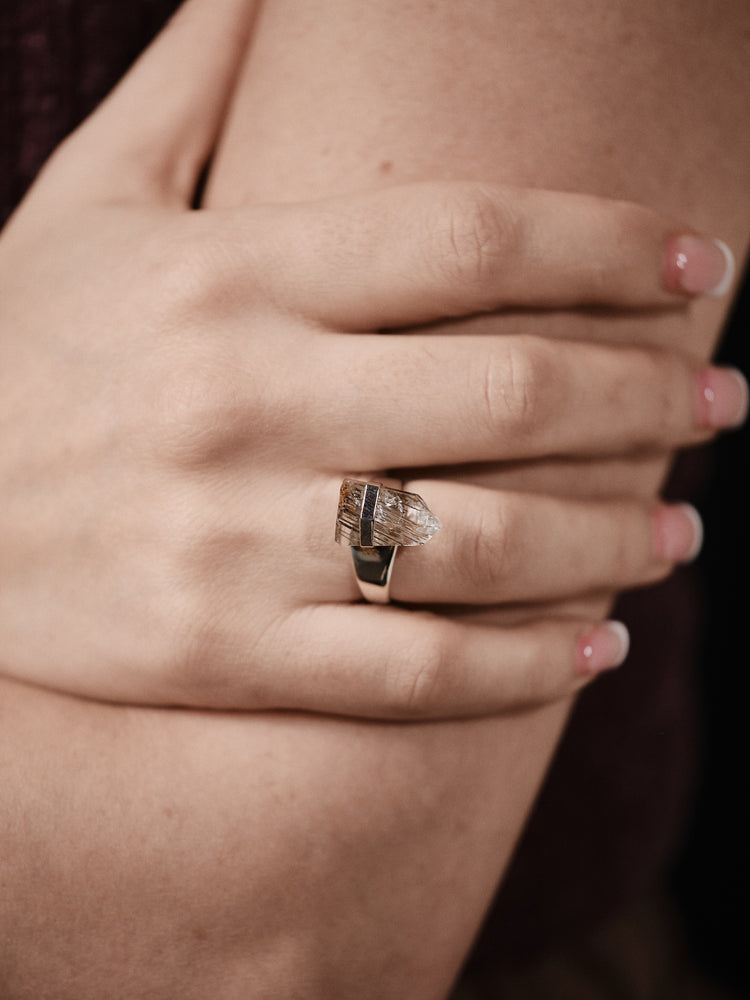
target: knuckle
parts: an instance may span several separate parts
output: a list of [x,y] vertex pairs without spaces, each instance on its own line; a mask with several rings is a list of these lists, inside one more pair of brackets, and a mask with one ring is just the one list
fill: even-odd
[[202,706],[219,707],[236,705],[236,697],[231,680],[232,672],[225,669],[227,638],[219,616],[212,616],[203,605],[200,614],[181,615],[179,633],[176,639],[171,673],[175,686],[187,703]]
[[180,224],[170,223],[160,231],[152,233],[142,240],[140,254],[146,273],[151,275],[152,286],[155,290],[159,313],[155,318],[168,327],[181,321],[190,314],[191,310],[203,305],[199,297],[199,291],[204,293],[210,282],[210,275],[203,265],[206,251],[193,228]]
[[148,676],[150,685],[157,689],[160,703],[191,705],[205,704],[206,692],[211,688],[207,675],[208,665],[214,662],[208,643],[196,640],[202,630],[195,624],[202,620],[201,610],[197,605],[195,596],[174,571],[171,558],[168,565],[159,568],[156,593],[150,603],[150,626],[148,630],[147,652],[141,662],[141,667]]
[[215,668],[215,659],[211,654],[211,643],[207,632],[198,624],[200,617],[196,609],[187,610],[188,600],[180,601],[175,597],[169,610],[169,619],[165,627],[162,645],[161,672],[173,696],[178,703],[193,704],[206,704],[207,693],[212,689],[214,678],[210,676],[211,668]]
[[224,704],[227,685],[225,663],[231,644],[227,620],[229,605],[221,596],[222,589],[215,566],[209,565],[216,557],[211,544],[206,542],[207,530],[198,528],[199,516],[193,508],[175,512],[169,530],[169,554],[165,570],[161,614],[160,671],[172,693],[181,704],[214,706]]
[[386,675],[385,696],[386,710],[396,718],[429,718],[443,707],[446,691],[446,677],[451,660],[449,630],[445,628],[432,628],[421,633],[403,653],[398,660],[392,663]]
[[510,532],[508,521],[509,513],[507,506],[500,498],[493,498],[491,502],[485,502],[479,505],[474,514],[468,521],[463,541],[468,558],[465,568],[469,581],[475,592],[488,595],[499,595],[508,571],[507,563]]
[[168,357],[152,381],[149,406],[145,408],[146,421],[142,431],[148,437],[152,451],[160,462],[180,468],[196,468],[221,461],[241,446],[247,429],[253,425],[253,418],[258,416],[259,394],[244,391],[235,366],[230,359],[223,357],[215,345],[188,345],[183,343],[177,347],[178,358]]
[[[261,358],[253,368],[248,364],[244,341],[236,336],[232,313],[240,299],[233,291],[237,267],[223,242],[217,239],[209,227],[170,226],[148,242],[142,263],[150,276],[149,326],[154,331],[138,424],[145,447],[164,461],[191,467],[213,461],[244,442],[248,433],[258,430],[271,419],[273,380],[261,376]],[[206,326],[210,324],[213,336],[206,336]]]
[[168,223],[160,230],[143,239],[139,247],[139,255],[150,275],[161,315],[156,317],[166,329],[182,325],[194,327],[207,315],[214,318],[218,314],[225,315],[237,298],[232,289],[247,287],[255,270],[248,263],[248,247],[233,247],[228,233],[220,230],[212,216],[201,217],[203,213],[193,213]]
[[520,230],[519,217],[509,202],[481,185],[466,185],[451,194],[444,203],[438,229],[440,251],[438,257],[450,283],[486,290],[486,302],[480,302],[479,307],[490,308],[493,303],[491,297],[493,279],[499,275],[505,262],[517,252]]
[[226,673],[220,652],[222,645],[220,629],[212,624],[205,623],[197,624],[195,619],[182,614],[173,628],[171,646],[165,657],[163,672],[173,699],[178,703],[198,707],[218,707],[234,705],[227,691],[228,686]]
[[486,361],[482,375],[481,395],[486,424],[495,436],[500,431],[505,438],[518,438],[522,440],[539,429],[549,415],[552,391],[559,373],[551,355],[550,346],[538,339],[530,337],[507,342],[501,354],[495,354]]
[[216,707],[245,707],[260,705],[272,679],[260,666],[273,660],[281,644],[280,635],[284,605],[272,598],[264,568],[257,566],[273,539],[271,531],[247,522],[244,509],[229,509],[225,497],[216,496],[212,486],[202,483],[173,491],[163,504],[163,546],[160,572],[163,672],[183,703]]

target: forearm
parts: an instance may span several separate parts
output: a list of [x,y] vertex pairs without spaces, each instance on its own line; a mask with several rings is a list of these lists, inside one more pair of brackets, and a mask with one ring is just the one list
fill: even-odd
[[[6,998],[94,1000],[147,994],[155,1000],[266,997],[435,997],[445,990],[488,895],[508,838],[501,818],[514,787],[497,796],[497,781],[487,767],[472,765],[473,754],[491,758],[495,739],[491,722],[415,728],[287,716],[251,716],[134,710],[86,703],[2,682],[3,725],[0,734],[0,813],[3,817],[0,990]],[[506,729],[506,758],[519,768],[520,787],[530,784],[520,725]],[[489,804],[474,815],[480,799]]]

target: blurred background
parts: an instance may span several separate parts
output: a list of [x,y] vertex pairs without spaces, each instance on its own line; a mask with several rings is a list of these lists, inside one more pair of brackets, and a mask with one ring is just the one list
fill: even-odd
[[[705,521],[706,543],[697,564],[707,613],[702,641],[699,684],[703,711],[703,743],[700,756],[701,773],[692,820],[671,875],[671,886],[686,920],[691,952],[712,978],[744,997],[750,997],[750,963],[747,958],[750,884],[747,858],[750,845],[750,817],[747,770],[750,759],[750,725],[748,701],[743,689],[750,664],[750,646],[745,630],[750,623],[750,587],[748,583],[750,548],[748,520],[750,513],[750,430],[747,424],[740,431],[724,436],[709,449],[710,485],[696,501]],[[750,378],[750,278],[748,274],[720,349],[719,359],[741,368]]]

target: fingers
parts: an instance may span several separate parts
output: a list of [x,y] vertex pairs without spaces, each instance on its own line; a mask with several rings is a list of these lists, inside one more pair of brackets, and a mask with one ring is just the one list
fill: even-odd
[[326,459],[343,468],[396,468],[560,456],[626,454],[690,444],[707,438],[713,430],[742,423],[747,411],[747,386],[739,372],[716,368],[698,370],[677,354],[571,342],[555,342],[529,336],[483,337],[335,337],[329,337],[320,358],[322,377],[299,387],[314,408]]
[[507,493],[437,481],[421,481],[408,483],[404,488],[422,495],[444,526],[425,546],[401,548],[393,571],[391,598],[409,603],[494,604],[525,601],[545,602],[603,590],[614,591],[655,581],[666,576],[675,563],[693,560],[701,546],[702,532],[697,512],[684,505],[657,505],[628,501],[581,501],[529,494]]
[[421,183],[331,201],[291,206],[252,216],[271,280],[293,309],[345,330],[404,326],[511,307],[558,308],[597,304],[640,308],[673,305],[687,295],[723,290],[731,278],[731,256],[724,244],[680,234],[667,219],[639,206],[587,196],[466,183]]
[[98,110],[75,135],[64,151],[79,189],[83,180],[87,199],[93,194],[143,200],[144,195],[187,203],[192,198],[199,175],[211,151],[223,121],[242,56],[245,51],[256,4],[255,0],[188,0]]
[[[396,720],[486,715],[522,709],[570,695],[601,671],[620,664],[627,654],[627,635],[623,626],[575,621],[546,621],[509,628],[469,625],[425,613],[408,612],[392,607],[325,605],[293,615],[274,635],[275,642],[265,659],[265,674],[254,673],[251,701],[255,707],[300,709]],[[295,653],[279,658],[278,641],[283,637],[284,646]],[[249,696],[238,690],[234,707],[241,705]]]
[[410,471],[404,470],[403,479],[441,479],[498,490],[531,493],[540,493],[576,499],[597,500],[617,499],[626,496],[651,501],[658,492],[663,482],[665,464],[668,460],[668,453],[656,453],[624,457],[599,458],[595,460],[556,458],[531,462],[505,462],[435,467]]

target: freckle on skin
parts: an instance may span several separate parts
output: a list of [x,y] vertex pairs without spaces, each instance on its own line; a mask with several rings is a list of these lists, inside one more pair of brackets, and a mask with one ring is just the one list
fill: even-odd
[[393,168],[393,162],[389,160],[383,160],[379,165],[378,169],[381,174],[388,174],[392,172]]

